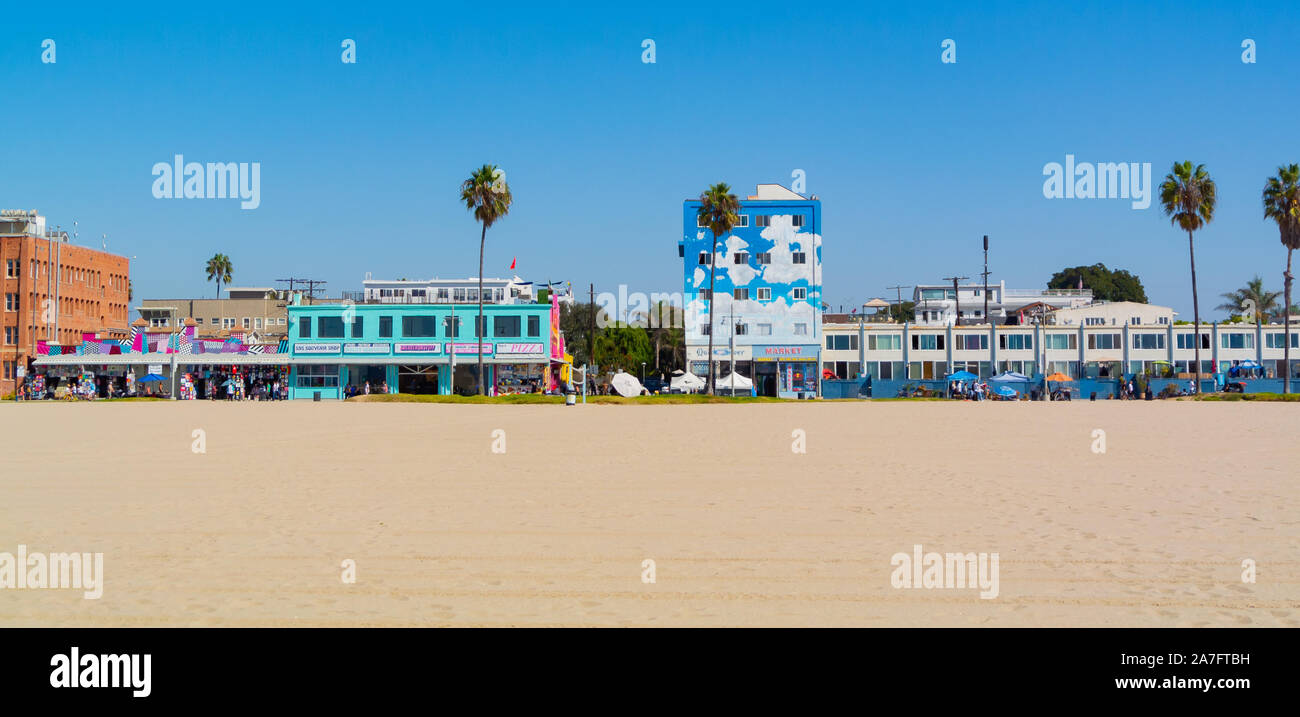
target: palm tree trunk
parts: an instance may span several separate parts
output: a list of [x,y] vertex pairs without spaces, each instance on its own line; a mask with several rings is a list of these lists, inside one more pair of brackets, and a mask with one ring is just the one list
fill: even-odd
[[1292,284],[1293,280],[1292,267],[1292,249],[1288,246],[1287,259],[1287,267],[1284,276],[1284,309],[1283,313],[1284,331],[1283,391],[1284,395],[1289,393],[1289,387],[1291,371],[1289,355],[1290,343],[1290,311],[1292,296]]
[[[480,246],[480,254],[478,292],[478,317],[476,326],[478,363],[478,386],[480,395],[485,395],[484,370],[483,357],[481,348],[486,332],[483,326],[483,272],[486,223],[483,223]],[[454,353],[454,341],[452,347]]]
[[1194,319],[1194,332],[1195,380],[1195,394],[1201,394],[1201,388],[1200,333],[1199,310],[1194,252],[1193,232],[1189,231],[1189,251],[1193,297]]
[[706,390],[708,395],[714,395],[714,365],[713,361],[714,319],[713,312],[716,304],[714,293],[716,266],[716,246],[711,245],[710,258],[710,286],[708,310],[709,322],[709,336],[707,360],[707,383]]

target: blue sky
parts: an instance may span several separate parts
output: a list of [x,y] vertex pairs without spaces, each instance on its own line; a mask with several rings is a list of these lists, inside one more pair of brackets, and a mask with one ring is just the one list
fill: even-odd
[[[102,3],[12,4],[6,8],[0,74],[8,98],[0,119],[0,208],[37,208],[54,224],[79,223],[81,241],[130,256],[137,299],[212,296],[201,265],[218,250],[233,257],[236,285],[269,285],[287,275],[328,280],[328,293],[360,288],[362,278],[476,275],[479,229],[457,198],[458,183],[483,162],[502,165],[516,197],[513,211],[488,233],[486,275],[505,275],[514,256],[521,276],[613,291],[680,290],[681,202],[715,181],[727,181],[742,195],[761,182],[785,183],[798,168],[824,204],[825,299],[833,305],[860,303],[892,286],[981,271],[980,236],[990,234],[992,278],[1016,288],[1041,287],[1060,267],[1099,262],[1139,273],[1152,300],[1191,316],[1187,242],[1156,207],[1137,212],[1125,201],[1044,199],[1042,167],[1073,153],[1080,162],[1150,162],[1156,183],[1177,159],[1204,162],[1220,185],[1218,217],[1196,240],[1203,314],[1257,272],[1277,290],[1285,255],[1275,229],[1261,218],[1259,196],[1265,179],[1283,162],[1300,162],[1297,127],[1300,7],[1293,3],[1106,3],[1099,8],[1060,3],[581,3],[554,5],[502,2],[486,6],[463,3],[246,4],[108,6]],[[261,162],[261,207],[243,211],[236,200],[155,200],[151,167],[178,153],[193,161]],[[340,62],[343,38],[357,41],[357,64]],[[44,38],[56,40],[57,63],[40,63]],[[957,63],[939,62],[946,37],[957,41]],[[1245,37],[1257,42],[1257,63],[1240,61]],[[641,63],[644,38],[656,41],[656,64]]]

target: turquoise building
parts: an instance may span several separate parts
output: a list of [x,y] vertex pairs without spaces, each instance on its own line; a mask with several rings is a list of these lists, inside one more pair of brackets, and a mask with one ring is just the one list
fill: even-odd
[[368,383],[371,392],[431,394],[470,393],[476,388],[478,358],[482,354],[486,386],[540,377],[551,359],[552,332],[550,304],[524,303],[483,305],[485,332],[477,329],[478,305],[441,303],[392,304],[344,304],[288,306],[288,339],[291,358],[290,397],[297,399],[340,399],[349,388],[362,393]]

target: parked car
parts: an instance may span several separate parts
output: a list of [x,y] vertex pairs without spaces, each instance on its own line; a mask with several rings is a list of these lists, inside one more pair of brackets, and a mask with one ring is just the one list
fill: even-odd
[[655,377],[647,377],[642,385],[651,393],[655,393],[659,392],[666,393],[670,391],[670,385],[669,381]]

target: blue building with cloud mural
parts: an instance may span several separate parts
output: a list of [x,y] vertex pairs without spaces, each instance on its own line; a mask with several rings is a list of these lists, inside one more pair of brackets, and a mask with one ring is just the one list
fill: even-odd
[[[684,268],[685,336],[690,371],[707,377],[709,333],[713,332],[715,377],[727,377],[733,365],[737,374],[751,381],[758,396],[813,397],[819,393],[819,362],[822,340],[821,203],[815,198],[806,198],[778,184],[758,185],[756,194],[741,200],[738,225],[727,236],[716,239],[698,220],[699,199],[686,200],[683,205],[683,236],[678,245]],[[709,296],[710,262],[716,262],[714,294]]]

